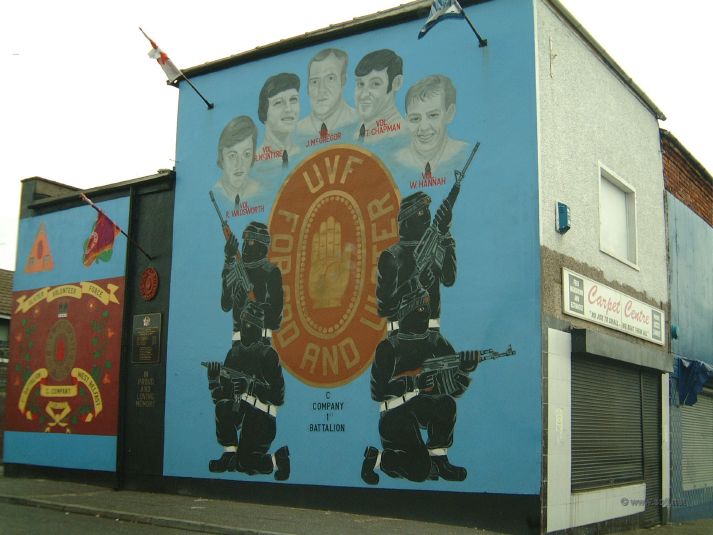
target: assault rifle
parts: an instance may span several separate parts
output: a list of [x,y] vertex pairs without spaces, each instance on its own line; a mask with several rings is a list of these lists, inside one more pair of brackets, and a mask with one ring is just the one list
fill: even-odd
[[[245,292],[250,301],[255,301],[256,297],[254,291],[253,286],[246,271],[240,252],[236,250],[235,258],[235,262],[233,263],[232,274],[239,287]],[[214,196],[213,192],[209,191],[210,198],[220,220],[224,236],[227,242],[233,233],[229,226],[223,217]]]
[[[442,268],[445,255],[445,248],[440,245],[443,237],[439,231],[434,215],[434,220],[422,237],[416,247],[414,252],[414,256],[416,267],[414,277],[417,277],[435,262],[439,269]],[[462,170],[454,170],[455,182],[446,198],[440,206],[445,209],[452,212],[455,203],[461,188],[461,184],[470,165],[481,143],[477,142],[471,152]]]
[[495,359],[516,354],[511,345],[505,351],[499,352],[492,349],[487,349],[476,351],[472,350],[462,351],[456,354],[429,358],[424,361],[420,373],[436,372],[433,382],[433,387],[426,390],[433,393],[453,395],[459,395],[463,393],[470,383],[470,378],[460,368],[461,364],[475,363]]
[[473,350],[461,351],[455,354],[429,358],[424,361],[420,372],[440,371],[460,368],[461,363],[468,362],[480,362],[488,360],[492,360],[508,356],[516,355],[516,351],[512,349],[512,345],[508,345],[507,349],[502,352],[498,352],[493,349]]
[[[242,371],[236,370],[232,368],[227,367],[223,365],[218,362],[215,362],[220,365],[220,369],[219,376],[224,378],[231,382],[236,379],[245,378],[248,382],[248,384],[252,382],[252,383],[259,384],[265,387],[268,387],[268,384],[264,381],[258,380],[254,377]],[[200,364],[205,367],[208,368],[211,362],[202,361]]]

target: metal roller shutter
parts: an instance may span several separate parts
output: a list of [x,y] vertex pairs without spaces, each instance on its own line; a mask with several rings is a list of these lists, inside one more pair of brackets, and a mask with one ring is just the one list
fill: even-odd
[[708,487],[713,487],[713,391],[706,389],[703,393],[698,395],[698,400],[693,406],[681,406],[682,460],[683,490],[690,490]]
[[640,376],[637,368],[621,364],[615,361],[587,355],[575,355],[572,360],[572,490],[582,490],[643,480],[643,475]]
[[646,506],[642,518],[644,526],[659,524],[661,516],[661,377],[659,372],[588,354],[575,354],[572,358],[572,474],[571,485],[573,491],[620,485],[632,482],[646,482]]

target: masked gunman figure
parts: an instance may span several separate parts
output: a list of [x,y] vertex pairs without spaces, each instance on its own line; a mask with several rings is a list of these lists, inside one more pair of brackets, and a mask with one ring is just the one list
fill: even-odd
[[430,312],[428,326],[437,329],[440,325],[440,284],[450,288],[456,281],[456,265],[455,242],[449,231],[452,218],[452,205],[447,198],[438,209],[432,223],[429,205],[432,199],[426,193],[419,191],[402,199],[398,216],[400,238],[398,242],[382,252],[379,258],[376,295],[379,315],[388,319],[387,327],[389,331],[398,329],[399,325],[397,316],[400,302],[405,295],[420,287],[427,289],[430,299]]
[[[479,361],[479,352],[469,351],[456,354],[450,343],[437,331],[428,329],[430,313],[430,296],[424,288],[417,288],[402,298],[398,311],[399,333],[392,333],[377,346],[371,372],[371,396],[379,405],[380,414],[379,429],[383,451],[369,445],[365,451],[361,474],[363,481],[374,486],[379,480],[376,468],[393,478],[403,478],[416,482],[440,478],[450,481],[462,481],[468,476],[465,468],[451,465],[446,452],[452,444],[456,417],[456,398],[463,394],[470,383],[468,373],[474,371]],[[456,368],[427,371],[427,359],[451,356],[459,359]],[[421,435],[425,429],[426,441]]]
[[219,444],[223,446],[224,452],[220,458],[209,462],[209,471],[214,472],[237,471],[252,475],[274,473],[275,480],[287,480],[290,472],[289,449],[284,445],[272,455],[267,453],[276,435],[276,416],[278,407],[284,403],[284,381],[277,351],[263,341],[264,312],[259,304],[251,301],[244,308],[240,316],[241,341],[233,344],[222,365],[218,362],[207,362],[209,387],[215,406],[216,437]]
[[[258,303],[264,314],[264,338],[271,338],[272,330],[278,330],[282,321],[283,300],[282,277],[280,269],[266,258],[270,242],[270,235],[265,224],[253,221],[247,225],[243,233],[242,256],[238,254],[238,240],[231,232],[224,247],[225,259],[221,276],[222,280],[221,307],[226,312],[233,310],[233,341],[239,341],[241,336],[240,315],[245,305],[253,298]],[[240,280],[239,272],[236,268],[236,262],[242,262],[248,281]]]

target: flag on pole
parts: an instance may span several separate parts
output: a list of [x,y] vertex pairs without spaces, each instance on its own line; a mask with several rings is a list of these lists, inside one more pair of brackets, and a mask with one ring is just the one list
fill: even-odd
[[166,75],[169,83],[172,83],[183,76],[183,73],[178,69],[165,52],[163,52],[153,40],[140,28],[139,29],[149,41],[152,47],[148,54],[151,58],[156,59]]
[[418,39],[422,38],[436,23],[445,18],[461,18],[465,19],[478,40],[480,48],[486,47],[488,43],[487,39],[483,39],[478,32],[470,19],[457,0],[434,0],[428,18],[426,22],[419,32]]
[[84,248],[84,265],[88,266],[97,259],[106,260],[110,259],[114,240],[119,233],[123,234],[129,242],[136,246],[150,261],[154,259],[120,227],[115,223],[92,201],[81,191],[79,195],[81,199],[92,207],[99,215],[99,216],[92,229],[92,233],[85,243]]
[[419,32],[418,39],[422,38],[436,23],[445,18],[463,18],[464,14],[463,10],[457,0],[434,0],[430,10],[429,16],[426,22]]
[[83,264],[87,267],[100,260],[107,261],[111,258],[115,239],[122,230],[100,209],[82,193],[80,193],[81,198],[92,206],[98,213],[97,219],[93,226],[91,234],[87,239],[84,244]]

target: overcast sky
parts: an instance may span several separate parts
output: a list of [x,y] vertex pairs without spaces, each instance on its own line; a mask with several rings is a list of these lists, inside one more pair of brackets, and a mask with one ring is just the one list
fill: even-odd
[[[0,268],[14,270],[20,180],[35,175],[84,189],[153,174],[160,168],[173,168],[178,91],[165,85],[164,75],[157,63],[147,57],[148,43],[138,31],[139,25],[165,50],[179,67],[186,68],[404,3],[397,0],[276,0],[261,2],[236,1],[130,0],[109,3],[92,0],[27,0],[0,2],[0,258]],[[713,150],[706,132],[713,123],[711,87],[713,1],[705,0],[562,0],[565,5],[669,118],[660,125],[671,131],[708,170],[713,171]],[[487,27],[478,29],[487,38]]]

